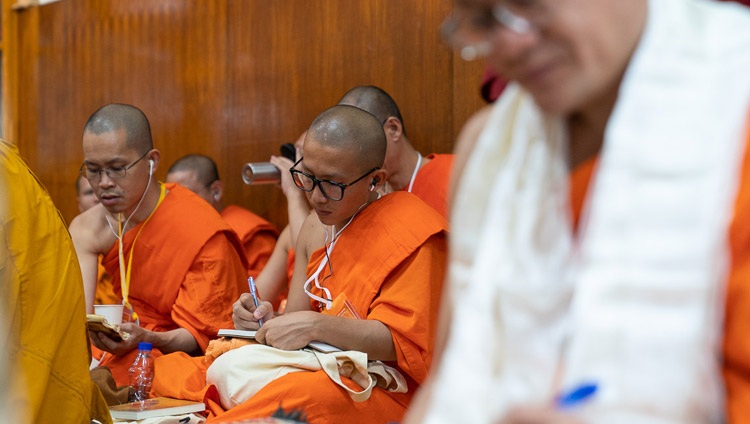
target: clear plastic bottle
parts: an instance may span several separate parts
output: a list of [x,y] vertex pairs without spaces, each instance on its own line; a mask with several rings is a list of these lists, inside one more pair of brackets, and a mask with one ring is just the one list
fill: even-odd
[[147,400],[152,386],[154,375],[154,361],[152,355],[152,344],[148,342],[140,342],[138,345],[138,353],[133,363],[129,369],[130,388],[129,389],[129,402]]

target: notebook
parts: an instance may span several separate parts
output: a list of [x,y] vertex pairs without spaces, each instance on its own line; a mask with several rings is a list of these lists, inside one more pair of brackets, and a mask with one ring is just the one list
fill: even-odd
[[203,412],[206,408],[204,403],[177,399],[162,397],[157,397],[140,402],[133,402],[109,407],[112,419],[121,419],[136,420],[148,418],[185,414],[197,412]]
[[[229,337],[249,339],[255,339],[256,330],[248,330],[226,329],[220,329],[217,335],[221,337]],[[342,351],[337,347],[323,342],[315,341],[311,341],[307,346],[311,348],[324,353],[329,353]]]

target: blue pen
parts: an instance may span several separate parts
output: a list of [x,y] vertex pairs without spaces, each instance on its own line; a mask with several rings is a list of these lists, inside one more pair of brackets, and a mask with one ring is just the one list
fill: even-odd
[[562,410],[570,409],[581,404],[594,395],[598,389],[598,385],[593,382],[585,382],[575,387],[569,391],[563,393],[556,398],[555,403],[557,409]]
[[[248,283],[251,295],[256,309],[259,307],[259,301],[257,293],[257,290],[253,277],[248,277]],[[263,320],[259,318],[258,322],[259,326],[263,326]]]

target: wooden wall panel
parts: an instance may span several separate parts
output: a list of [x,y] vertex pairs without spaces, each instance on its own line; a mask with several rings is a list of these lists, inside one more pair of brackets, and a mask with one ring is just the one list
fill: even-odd
[[483,105],[477,94],[482,65],[461,63],[439,40],[436,30],[451,8],[449,0],[406,2],[399,0],[275,0],[271,2],[262,0],[128,0],[67,0],[17,13],[18,32],[23,50],[20,57],[17,144],[68,220],[77,214],[73,186],[82,157],[80,142],[84,122],[97,107],[110,102],[132,103],[142,108],[150,119],[156,147],[161,150],[163,163],[155,175],[163,179],[169,164],[184,153],[204,153],[216,158],[227,189],[226,199],[256,211],[281,227],[286,223],[284,198],[274,186],[248,187],[241,182],[240,168],[247,161],[265,161],[282,143],[294,141],[320,111],[335,103],[346,90],[357,84],[376,84],[391,93],[399,104],[412,142],[424,153],[451,151],[453,141],[468,113]]

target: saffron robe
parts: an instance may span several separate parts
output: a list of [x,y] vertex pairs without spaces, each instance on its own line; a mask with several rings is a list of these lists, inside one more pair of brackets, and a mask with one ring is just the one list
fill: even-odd
[[98,273],[94,304],[99,305],[114,304],[118,304],[122,302],[122,299],[114,293],[111,278],[107,273],[101,263],[102,255],[99,256]]
[[89,423],[93,417],[104,423],[112,422],[104,398],[91,380],[88,369],[89,359],[82,277],[72,241],[65,225],[51,199],[19,156],[15,147],[0,140],[0,258],[0,338],[4,344],[0,359],[0,375],[4,389],[0,390],[8,399],[0,399],[0,410],[6,400],[8,408],[1,421],[17,423]]
[[[141,327],[153,331],[160,332],[183,328],[191,333],[203,352],[220,328],[232,328],[232,305],[242,293],[248,291],[245,257],[238,237],[212,207],[188,190],[175,184],[166,184],[169,192],[148,221],[138,237],[132,261],[129,301],[139,316]],[[127,372],[138,350],[134,350],[125,355],[118,356],[106,354],[100,365],[110,368],[118,386],[129,384]],[[116,242],[103,259],[103,265],[111,276],[115,293],[122,297],[118,256],[118,247]],[[127,263],[133,249],[133,240],[143,224],[141,223],[123,235],[124,257]],[[161,353],[154,348],[154,357]]]
[[248,274],[256,278],[262,269],[268,261],[273,251],[278,236],[278,232],[272,224],[259,216],[248,210],[235,205],[229,205],[222,209],[221,216],[238,235],[243,246],[248,263]]
[[447,219],[449,182],[453,164],[454,154],[430,154],[427,158],[431,160],[417,172],[412,189],[412,193],[427,203]]
[[[356,403],[322,371],[291,373],[267,385],[248,401],[222,414],[215,387],[205,387],[205,362],[181,354],[167,355],[156,360],[155,392],[160,395],[205,401],[212,412],[218,415],[215,422],[231,421],[270,416],[281,404],[286,410],[301,409],[312,423],[382,423],[401,420],[415,391],[425,378],[431,363],[437,314],[445,271],[446,238],[446,222],[438,213],[410,193],[394,192],[374,202],[360,212],[341,234],[329,258],[335,272],[323,282],[334,298],[346,298],[360,317],[381,321],[390,328],[398,360],[388,364],[399,369],[407,379],[409,393],[395,394],[376,387],[368,401]],[[325,254],[322,248],[312,254],[308,267],[308,274],[315,272]],[[343,378],[352,388],[358,388],[351,380]],[[337,314],[335,310],[321,312]],[[314,308],[318,302],[310,302]],[[321,295],[316,288],[313,293]]]

